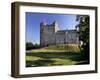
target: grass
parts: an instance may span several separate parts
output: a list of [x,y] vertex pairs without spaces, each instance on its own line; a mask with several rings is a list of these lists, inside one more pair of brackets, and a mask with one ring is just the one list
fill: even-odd
[[45,48],[48,50],[64,50],[68,52],[79,52],[80,50],[79,45],[74,44],[70,44],[64,45],[66,44],[63,44],[59,45],[55,45],[57,46],[53,45]]
[[[63,45],[59,45],[59,47],[57,46],[51,46],[40,49],[36,49],[31,51],[32,52],[26,53],[26,67],[31,67],[46,66],[52,66],[67,65],[71,65],[84,64],[88,64],[88,60],[84,57],[84,54],[80,53],[80,52],[79,48],[75,45],[74,46],[72,45],[68,45],[63,48]],[[70,47],[70,49],[68,48],[66,47]]]

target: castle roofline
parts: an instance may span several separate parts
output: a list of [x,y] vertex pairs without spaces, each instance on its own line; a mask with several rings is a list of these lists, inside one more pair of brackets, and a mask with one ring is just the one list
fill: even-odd
[[54,23],[48,24],[45,22],[41,22],[40,25],[45,25],[49,26],[54,25],[58,25],[57,21],[52,22]]
[[58,22],[56,21],[54,21],[53,24],[58,24]]
[[78,30],[72,29],[68,30],[58,30],[58,32],[71,32],[76,31]]
[[47,25],[47,23],[45,22],[41,22],[40,25]]

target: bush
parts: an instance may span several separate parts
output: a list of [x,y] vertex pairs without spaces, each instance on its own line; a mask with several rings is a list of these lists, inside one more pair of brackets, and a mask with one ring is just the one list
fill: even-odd
[[33,49],[34,45],[33,47],[33,43],[29,42],[27,42],[26,45],[26,50],[28,50]]
[[26,42],[26,50],[35,49],[41,48],[40,47],[40,45],[38,44],[34,44],[31,42]]
[[40,46],[39,44],[34,44],[33,47],[33,49],[37,49],[41,47]]

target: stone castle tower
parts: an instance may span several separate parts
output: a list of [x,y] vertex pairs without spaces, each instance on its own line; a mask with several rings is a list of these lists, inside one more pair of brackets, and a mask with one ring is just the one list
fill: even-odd
[[42,46],[46,46],[60,44],[79,44],[79,38],[76,30],[60,30],[59,27],[58,23],[55,21],[51,24],[47,24],[44,22],[40,23],[40,45]]

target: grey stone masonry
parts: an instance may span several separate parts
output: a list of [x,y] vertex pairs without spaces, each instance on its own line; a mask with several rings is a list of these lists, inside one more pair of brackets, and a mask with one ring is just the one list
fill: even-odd
[[59,27],[58,23],[55,21],[51,24],[49,24],[49,25],[44,22],[40,23],[40,45],[42,46],[46,46],[60,44],[79,44],[79,37],[77,31],[78,30],[73,29],[75,30],[60,30]]

